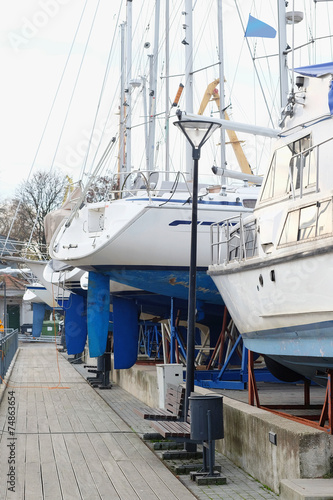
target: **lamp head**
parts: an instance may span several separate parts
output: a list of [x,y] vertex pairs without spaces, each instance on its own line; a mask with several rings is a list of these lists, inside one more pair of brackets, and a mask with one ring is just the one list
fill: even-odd
[[181,120],[181,111],[177,110],[178,121],[174,122],[174,125],[181,130],[191,145],[192,147],[192,153],[193,159],[198,159],[200,156],[200,150],[203,145],[210,137],[215,130],[221,126],[220,124],[212,122],[205,120]]

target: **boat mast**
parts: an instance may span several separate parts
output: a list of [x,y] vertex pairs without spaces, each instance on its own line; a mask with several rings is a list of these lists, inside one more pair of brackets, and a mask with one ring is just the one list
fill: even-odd
[[279,60],[280,82],[280,101],[281,109],[284,109],[287,104],[289,91],[288,80],[287,52],[286,24],[286,4],[285,0],[278,0],[278,22],[279,44]]
[[[186,113],[193,113],[193,29],[192,0],[185,0],[185,37],[183,42],[185,45],[185,78],[186,100]],[[186,171],[190,181],[193,177],[193,169],[192,148],[188,140],[186,143]]]
[[149,135],[148,130],[148,114],[147,103],[146,84],[147,80],[146,76],[142,76],[141,79],[142,91],[143,99],[144,115],[145,119],[144,123],[145,143],[145,153],[146,169],[149,170],[149,162],[148,143],[148,139]]
[[124,180],[125,160],[125,70],[124,72],[125,66],[125,23],[122,23],[120,27],[121,29],[121,82],[120,86],[121,90],[120,101],[120,130],[119,153],[118,169],[119,177],[118,181],[120,188],[123,184]]
[[128,108],[128,112],[126,115],[126,173],[128,174],[131,170],[131,94],[130,83],[132,76],[132,10],[132,0],[127,0],[127,37],[126,44],[127,42],[126,80],[126,103]]
[[166,106],[165,113],[166,113],[165,118],[165,179],[169,181],[169,167],[170,169],[169,160],[170,150],[169,131],[170,107],[169,100],[170,102],[169,85],[169,48],[169,0],[166,0],[165,9],[165,30],[166,34],[165,47],[165,108]]
[[[217,0],[218,16],[218,45],[219,67],[220,95],[220,106],[219,104],[220,120],[225,118],[224,110],[225,106],[224,93],[224,69],[223,46],[223,35],[222,12],[222,0]],[[226,163],[225,144],[225,131],[222,126],[220,129],[220,144],[221,142],[220,156],[221,168],[225,168]],[[221,179],[221,183],[225,182],[223,176]]]
[[160,6],[160,0],[156,0],[155,9],[155,23],[154,46],[154,52],[152,58],[153,75],[152,75],[149,94],[150,98],[150,115],[149,138],[149,171],[153,171],[155,166],[154,164],[155,154],[155,135],[156,113],[156,101],[157,79],[158,52],[159,44],[159,28]]

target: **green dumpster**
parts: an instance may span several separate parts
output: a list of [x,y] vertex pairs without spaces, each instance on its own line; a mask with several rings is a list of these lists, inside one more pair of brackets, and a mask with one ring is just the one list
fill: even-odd
[[53,336],[59,332],[59,321],[45,321],[43,322],[42,331],[42,335],[51,335]]

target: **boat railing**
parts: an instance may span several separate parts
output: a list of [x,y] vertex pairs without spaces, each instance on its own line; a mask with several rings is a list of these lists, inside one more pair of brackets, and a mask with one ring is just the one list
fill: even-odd
[[243,260],[254,256],[257,254],[256,223],[255,219],[245,224],[241,214],[210,225],[211,250],[211,265],[219,265],[223,263],[227,264],[233,260]]
[[176,191],[186,192],[190,197],[192,194],[191,188],[186,178],[187,172],[169,172],[168,177],[174,176],[174,180],[165,180],[166,176],[165,171],[134,170],[127,174],[121,173],[116,173],[111,177],[107,177],[99,179],[100,182],[96,181],[95,184],[90,182],[88,187],[84,189],[76,204],[72,205],[70,214],[65,225],[68,227],[79,209],[86,203],[96,203],[104,201],[108,202],[119,199],[141,196],[147,196],[151,202],[154,197],[167,193],[172,197]]
[[78,211],[86,204],[104,202],[108,202],[125,198],[143,196],[148,197],[150,201],[158,195],[168,193],[170,198],[173,196],[176,191],[186,192],[190,198],[192,195],[191,187],[186,178],[187,172],[168,172],[168,178],[174,175],[174,180],[163,180],[167,177],[165,171],[134,170],[127,174],[121,173],[116,173],[111,177],[100,178],[94,183],[90,181],[87,186],[83,189],[81,194],[77,200],[76,204],[72,204],[70,212],[65,224],[66,228],[70,226]]
[[124,175],[118,173],[113,176],[112,186],[119,186],[119,189],[113,187],[109,192],[109,197],[112,199],[122,198],[138,196],[140,194],[146,194],[150,200],[154,197],[167,193],[171,195],[180,190],[187,193],[191,196],[191,190],[188,182],[186,178],[186,172],[169,172],[168,177],[174,175],[174,180],[165,180],[166,175],[165,171],[135,170],[127,174],[125,178],[121,177]]
[[37,261],[46,261],[49,259],[48,254],[48,246],[44,244],[38,244],[34,242],[22,242],[14,240],[8,239],[9,240],[0,241],[0,257],[3,257],[5,260],[11,257]]
[[6,374],[18,348],[18,330],[8,329],[0,336],[0,347],[2,355],[0,357],[0,385],[4,381]]

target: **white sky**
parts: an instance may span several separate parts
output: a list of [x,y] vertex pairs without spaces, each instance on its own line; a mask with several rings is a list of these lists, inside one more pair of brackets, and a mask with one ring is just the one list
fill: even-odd
[[[47,128],[44,130],[86,0],[0,0],[0,58],[2,70],[0,84],[0,200],[13,194],[16,186],[29,175],[30,167],[48,169],[52,164],[77,181],[81,168],[83,155],[96,110],[110,46],[115,30],[118,38],[118,25],[125,20],[125,0],[88,0],[83,19]],[[225,73],[227,80],[227,96],[230,86],[233,90],[232,109],[235,119],[241,121],[254,120],[263,125],[268,125],[267,117],[261,116],[262,103],[254,100],[251,88],[253,81],[250,62],[233,0],[223,0],[225,55]],[[194,14],[197,46],[195,68],[216,62],[216,43],[217,25],[215,0],[196,0]],[[154,0],[133,0],[134,58],[133,77],[146,71],[146,56],[142,44],[143,40],[153,42]],[[114,97],[119,77],[118,69],[120,57],[118,47],[111,62],[111,77],[101,105],[97,125],[99,130],[111,107],[113,119],[109,132],[111,137],[118,129],[118,119],[115,114],[119,103]],[[170,0],[173,36],[171,41],[172,63],[171,71],[180,71],[184,58],[184,46],[180,43],[184,36],[182,25],[184,18],[180,13],[184,8],[182,0]],[[249,13],[276,27],[276,15],[268,0],[260,0],[256,9],[252,0],[238,0],[245,25]],[[96,6],[99,7],[78,83],[63,132],[61,132]],[[219,76],[217,67],[196,76],[196,83],[200,82],[195,94],[195,106],[200,102],[207,84]],[[325,34],[330,33],[331,5],[320,3],[317,8]],[[169,98],[173,99],[182,78],[171,79]],[[304,2],[314,9],[312,0],[295,0],[296,10],[304,10]],[[267,52],[277,52],[277,41],[268,40]],[[332,59],[330,42],[326,41],[326,52],[323,61]],[[248,154],[255,159],[255,143],[248,142]],[[262,53],[262,43],[258,40],[257,53]],[[164,128],[161,120],[157,127],[157,134]],[[123,11],[118,20],[118,10],[122,3]],[[161,10],[163,18],[164,4],[161,0]],[[143,121],[139,111],[137,121]]]

